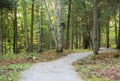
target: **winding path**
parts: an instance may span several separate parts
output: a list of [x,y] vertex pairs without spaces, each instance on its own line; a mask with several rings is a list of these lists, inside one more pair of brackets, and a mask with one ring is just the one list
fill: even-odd
[[80,78],[74,70],[71,64],[73,62],[77,60],[87,56],[93,53],[91,52],[83,52],[81,53],[71,53],[71,54],[67,56],[54,61],[48,62],[42,62],[35,64],[29,69],[25,71],[24,70],[21,74],[21,81],[84,81],[81,79]]

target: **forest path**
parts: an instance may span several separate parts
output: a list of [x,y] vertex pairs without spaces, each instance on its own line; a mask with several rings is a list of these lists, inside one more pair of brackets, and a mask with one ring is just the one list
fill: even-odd
[[[21,73],[21,81],[83,81],[77,74],[73,68],[71,64],[73,63],[71,62],[77,61],[75,60],[81,59],[91,54],[93,54],[93,52],[82,52],[80,53],[72,53],[64,57],[54,61],[48,62],[42,62],[34,64],[30,69],[26,70]],[[114,51],[116,50],[109,49],[105,49],[108,51]],[[103,48],[102,50],[104,50]]]

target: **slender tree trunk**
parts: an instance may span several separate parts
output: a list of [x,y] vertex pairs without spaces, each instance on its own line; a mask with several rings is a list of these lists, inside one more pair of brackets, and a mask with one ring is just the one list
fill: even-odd
[[72,21],[72,26],[71,30],[72,28],[71,33],[72,33],[71,37],[72,35],[71,40],[71,48],[72,50],[74,46],[73,42],[74,44],[74,31],[73,20]]
[[55,51],[60,52],[64,51],[63,50],[62,41],[62,36],[61,38],[62,34],[62,30],[61,26],[62,28],[61,23],[61,0],[60,1],[58,0],[54,0],[55,8],[56,17],[57,27],[57,50]]
[[54,27],[52,23],[51,16],[49,10],[47,6],[46,0],[43,0],[45,7],[48,18],[50,25],[50,29],[52,33],[53,37],[53,38],[55,42],[56,48],[57,46],[57,39]]
[[2,9],[0,9],[0,56],[2,53],[3,47],[2,42],[3,44],[2,35]]
[[69,33],[70,27],[70,21],[71,9],[71,4],[72,0],[69,0],[68,10],[68,14],[67,27],[66,40],[66,47],[64,48],[68,49],[69,47],[69,35],[70,31]]
[[30,50],[32,53],[33,49],[33,31],[34,19],[34,0],[32,0],[32,4],[31,9],[32,7],[31,12],[31,26],[30,39]]
[[14,32],[13,45],[13,50],[16,55],[18,52],[18,42],[17,44],[18,40],[17,29],[17,6],[15,6],[14,9],[14,21],[13,19]]
[[[99,20],[98,25],[98,51],[101,45],[101,24]],[[98,17],[100,20],[100,10],[98,13]]]
[[117,49],[120,49],[120,6],[119,9],[119,27],[118,36],[117,45]]
[[98,21],[98,7],[97,6],[98,0],[94,0],[94,7],[93,14],[94,12],[93,18],[94,22],[93,23],[93,50],[94,54],[96,54],[97,56],[98,52],[98,44],[97,37],[97,33],[98,29],[97,31]]
[[40,22],[39,9],[40,5],[39,0],[36,0],[36,25],[38,30],[37,34],[38,40],[38,52],[42,52],[42,42],[41,33],[42,35],[41,31]]
[[109,48],[109,19],[108,17],[107,21],[106,25],[107,23],[106,30],[106,47]]
[[54,48],[53,47],[52,38],[52,33],[50,28],[50,35],[49,33],[50,39],[50,49]]
[[29,41],[28,34],[27,21],[27,17],[26,4],[26,0],[23,0],[23,3],[24,7],[23,5],[24,15],[24,26],[25,38],[25,47],[26,51],[29,51]]
[[117,46],[117,38],[118,40],[117,36],[118,38],[117,31],[117,24],[116,17],[116,13],[114,13],[114,17],[115,27],[115,39],[116,41],[115,42]]
[[75,21],[76,25],[75,33],[76,31],[75,35],[76,37],[75,48],[78,49],[78,23],[77,16],[77,12],[76,14],[76,23]]

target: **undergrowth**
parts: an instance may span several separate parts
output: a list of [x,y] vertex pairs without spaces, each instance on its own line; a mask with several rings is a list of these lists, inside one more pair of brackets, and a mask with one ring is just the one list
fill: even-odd
[[73,66],[74,64],[76,70],[79,74],[81,77],[82,78],[86,81],[120,81],[120,54],[119,52],[113,53],[108,52],[110,53],[105,52],[107,53],[102,53],[96,56],[93,55],[89,56],[88,57],[81,60],[77,60],[79,61],[73,63]]
[[26,63],[22,64],[12,64],[5,66],[1,66],[0,69],[0,81],[19,81],[17,80],[21,77],[19,77],[20,72],[24,69],[26,69],[30,67],[30,64],[29,63]]

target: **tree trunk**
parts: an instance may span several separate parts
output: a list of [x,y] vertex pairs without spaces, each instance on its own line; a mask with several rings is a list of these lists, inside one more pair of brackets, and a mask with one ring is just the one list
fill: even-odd
[[72,33],[71,37],[72,35],[71,40],[71,49],[75,48],[74,47],[74,31],[73,20],[72,21],[72,28],[71,33]]
[[18,52],[18,42],[17,44],[18,39],[17,30],[17,6],[15,6],[14,9],[14,21],[13,19],[14,32],[13,45],[13,50],[16,55]]
[[97,31],[98,21],[98,10],[97,6],[98,0],[94,0],[94,7],[93,14],[94,12],[93,17],[93,21],[94,19],[93,26],[93,50],[94,54],[96,54],[97,56],[98,52],[98,44],[97,37],[97,33],[98,29]]
[[71,4],[72,0],[69,0],[68,10],[68,14],[67,27],[66,40],[66,47],[64,48],[68,49],[69,47],[69,35],[70,25],[70,21],[71,9]]
[[50,49],[51,51],[53,47],[52,38],[52,33],[50,28],[50,34],[49,32],[50,40]]
[[117,38],[118,40],[117,36],[118,38],[117,31],[117,24],[116,17],[116,13],[114,13],[114,19],[115,31],[115,39],[116,41],[115,42],[117,46]]
[[42,52],[42,44],[41,31],[40,22],[39,9],[40,5],[39,0],[36,0],[36,25],[38,30],[37,34],[38,40],[38,52]]
[[[98,51],[101,45],[101,24],[99,20],[98,27]],[[98,13],[98,17],[100,20],[100,10]]]
[[117,45],[117,49],[120,49],[120,6],[119,9],[119,27],[118,36]]
[[106,25],[107,23],[106,30],[106,47],[109,48],[109,19],[108,17],[107,21]]
[[60,52],[64,51],[63,50],[62,41],[62,36],[61,38],[62,34],[62,32],[61,34],[62,30],[61,26],[62,28],[61,23],[61,0],[54,0],[55,8],[56,17],[57,27],[57,50],[55,51]]
[[3,44],[2,35],[2,9],[0,9],[0,56],[2,53],[3,47],[2,42]]
[[46,0],[43,0],[44,2],[45,7],[48,18],[50,25],[50,29],[52,33],[53,37],[53,38],[55,42],[56,48],[57,46],[57,39],[54,27],[52,23],[52,22],[49,10],[47,6]]
[[76,41],[75,44],[75,48],[78,49],[78,23],[77,16],[77,12],[76,14],[76,23],[75,21],[76,24],[75,29],[76,27],[75,32]]
[[34,23],[33,25],[34,21],[34,0],[32,0],[32,4],[31,9],[32,7],[31,12],[31,26],[30,39],[30,50],[32,53],[33,49],[33,27]]
[[25,47],[26,51],[29,51],[29,41],[28,34],[27,21],[27,17],[26,4],[26,0],[23,0],[23,4],[24,16],[24,26],[25,38]]

